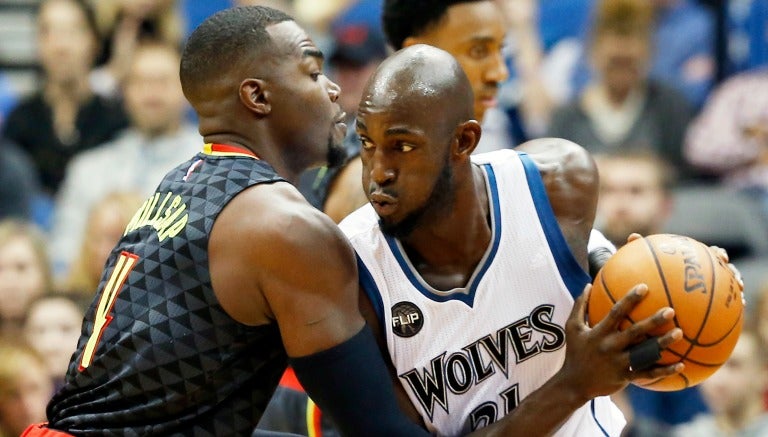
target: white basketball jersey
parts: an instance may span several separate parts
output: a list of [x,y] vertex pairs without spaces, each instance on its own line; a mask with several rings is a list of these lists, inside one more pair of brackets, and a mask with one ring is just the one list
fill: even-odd
[[[501,150],[471,157],[484,170],[490,204],[492,241],[465,287],[439,291],[425,282],[410,262],[399,241],[380,232],[376,212],[369,204],[351,214],[340,225],[357,251],[361,282],[380,318],[390,355],[402,385],[432,433],[443,435],[461,435],[495,422],[512,410],[521,400],[548,380],[563,364],[565,349],[565,322],[573,306],[573,296],[580,294],[589,278],[573,257],[556,221],[537,167],[527,155],[510,150]],[[619,436],[626,421],[608,398],[597,398],[577,410],[555,435],[560,436]]]

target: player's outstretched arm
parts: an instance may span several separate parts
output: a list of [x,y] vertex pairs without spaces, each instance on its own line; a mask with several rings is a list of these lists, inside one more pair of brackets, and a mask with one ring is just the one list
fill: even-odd
[[309,205],[293,186],[284,182],[247,189],[226,206],[215,223],[209,247],[213,288],[224,309],[236,320],[249,325],[277,324],[291,364],[308,394],[346,435],[418,435],[421,429],[404,417],[398,407],[382,356],[358,309],[358,285],[356,264],[353,251],[343,234],[329,218]]
[[[566,357],[562,368],[541,387],[528,396],[509,414],[500,421],[472,435],[509,435],[544,436],[551,435],[577,409],[595,397],[611,394],[623,388],[631,381],[641,379],[655,379],[681,372],[684,365],[680,363],[668,366],[654,366],[644,370],[630,370],[630,346],[644,340],[649,332],[667,323],[675,314],[671,308],[662,309],[652,316],[637,323],[623,331],[618,330],[619,324],[647,293],[646,285],[639,285],[615,304],[607,316],[594,327],[589,327],[585,321],[586,304],[591,286],[587,285],[584,292],[577,300],[566,324]],[[674,328],[656,339],[661,350],[683,337],[680,328]]]

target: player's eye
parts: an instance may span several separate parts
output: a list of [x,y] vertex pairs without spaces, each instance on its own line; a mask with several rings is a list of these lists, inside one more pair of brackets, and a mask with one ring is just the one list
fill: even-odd
[[314,72],[310,74],[311,78],[315,81],[317,81],[322,73],[320,72]]
[[399,148],[401,152],[405,152],[406,153],[412,151],[414,148],[415,147],[411,144],[404,142],[400,142],[398,145]]
[[360,140],[362,149],[365,150],[371,150],[375,147],[373,143],[366,138],[361,137]]

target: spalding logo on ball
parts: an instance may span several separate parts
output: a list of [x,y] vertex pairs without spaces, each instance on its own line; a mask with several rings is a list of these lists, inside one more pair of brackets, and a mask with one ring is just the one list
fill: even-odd
[[744,306],[741,286],[728,265],[713,254],[705,244],[688,237],[670,234],[659,234],[637,239],[620,248],[608,261],[596,276],[588,303],[589,324],[593,326],[607,314],[612,306],[638,283],[647,283],[649,292],[620,325],[622,331],[634,323],[655,314],[662,307],[671,307],[676,311],[673,320],[654,331],[652,335],[661,335],[676,326],[683,330],[683,338],[662,351],[658,365],[669,365],[681,362],[686,366],[682,373],[654,380],[633,381],[636,385],[656,391],[674,391],[697,385],[711,375],[727,360],[734,348],[742,329]]

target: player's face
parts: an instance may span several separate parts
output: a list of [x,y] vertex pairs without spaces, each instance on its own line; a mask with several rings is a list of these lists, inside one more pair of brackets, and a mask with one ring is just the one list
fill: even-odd
[[157,47],[141,49],[135,55],[124,85],[124,95],[126,108],[135,126],[143,132],[150,135],[160,135],[168,132],[178,126],[183,118],[186,101],[183,94],[178,73],[179,58],[172,51]]
[[379,96],[366,95],[358,108],[357,129],[361,139],[361,158],[363,165],[363,184],[370,202],[379,216],[382,230],[397,237],[405,237],[417,226],[427,223],[431,217],[437,217],[452,207],[454,190],[452,172],[450,164],[450,145],[453,139],[454,128],[438,121],[444,118],[434,112],[434,107],[430,108],[428,103],[414,99],[398,99],[397,93],[385,91]]
[[328,162],[329,165],[338,165],[343,161],[344,151],[342,145],[346,132],[345,115],[337,101],[340,94],[340,87],[323,74],[323,55],[304,31],[294,21],[287,21],[268,27],[270,34],[284,57],[277,61],[274,70],[267,76],[272,97],[271,102],[271,112],[278,134],[287,144],[291,151],[289,158],[296,167],[304,168]]
[[600,191],[596,225],[609,239],[618,245],[623,245],[630,233],[636,232],[645,235],[658,233],[669,214],[670,202],[661,185],[659,171],[651,162],[610,158],[597,161],[600,174]]
[[751,333],[740,337],[731,355],[724,365],[708,379],[701,384],[701,392],[709,408],[716,414],[737,415],[745,411],[749,411],[756,405],[762,406],[763,395],[768,381],[765,364],[761,363],[759,350],[760,344],[757,340],[756,336]]
[[486,110],[497,105],[496,97],[499,85],[507,79],[508,73],[502,53],[505,36],[505,26],[502,13],[493,1],[480,1],[455,4],[448,8],[445,15],[434,28],[415,38],[414,42],[429,44],[447,51],[457,59],[471,83],[475,98],[474,110],[476,120],[482,121]]
[[41,62],[48,78],[55,82],[65,82],[87,76],[95,57],[96,43],[94,35],[88,30],[86,19],[82,11],[70,1],[66,0],[46,2],[40,11],[38,19],[38,43]]

